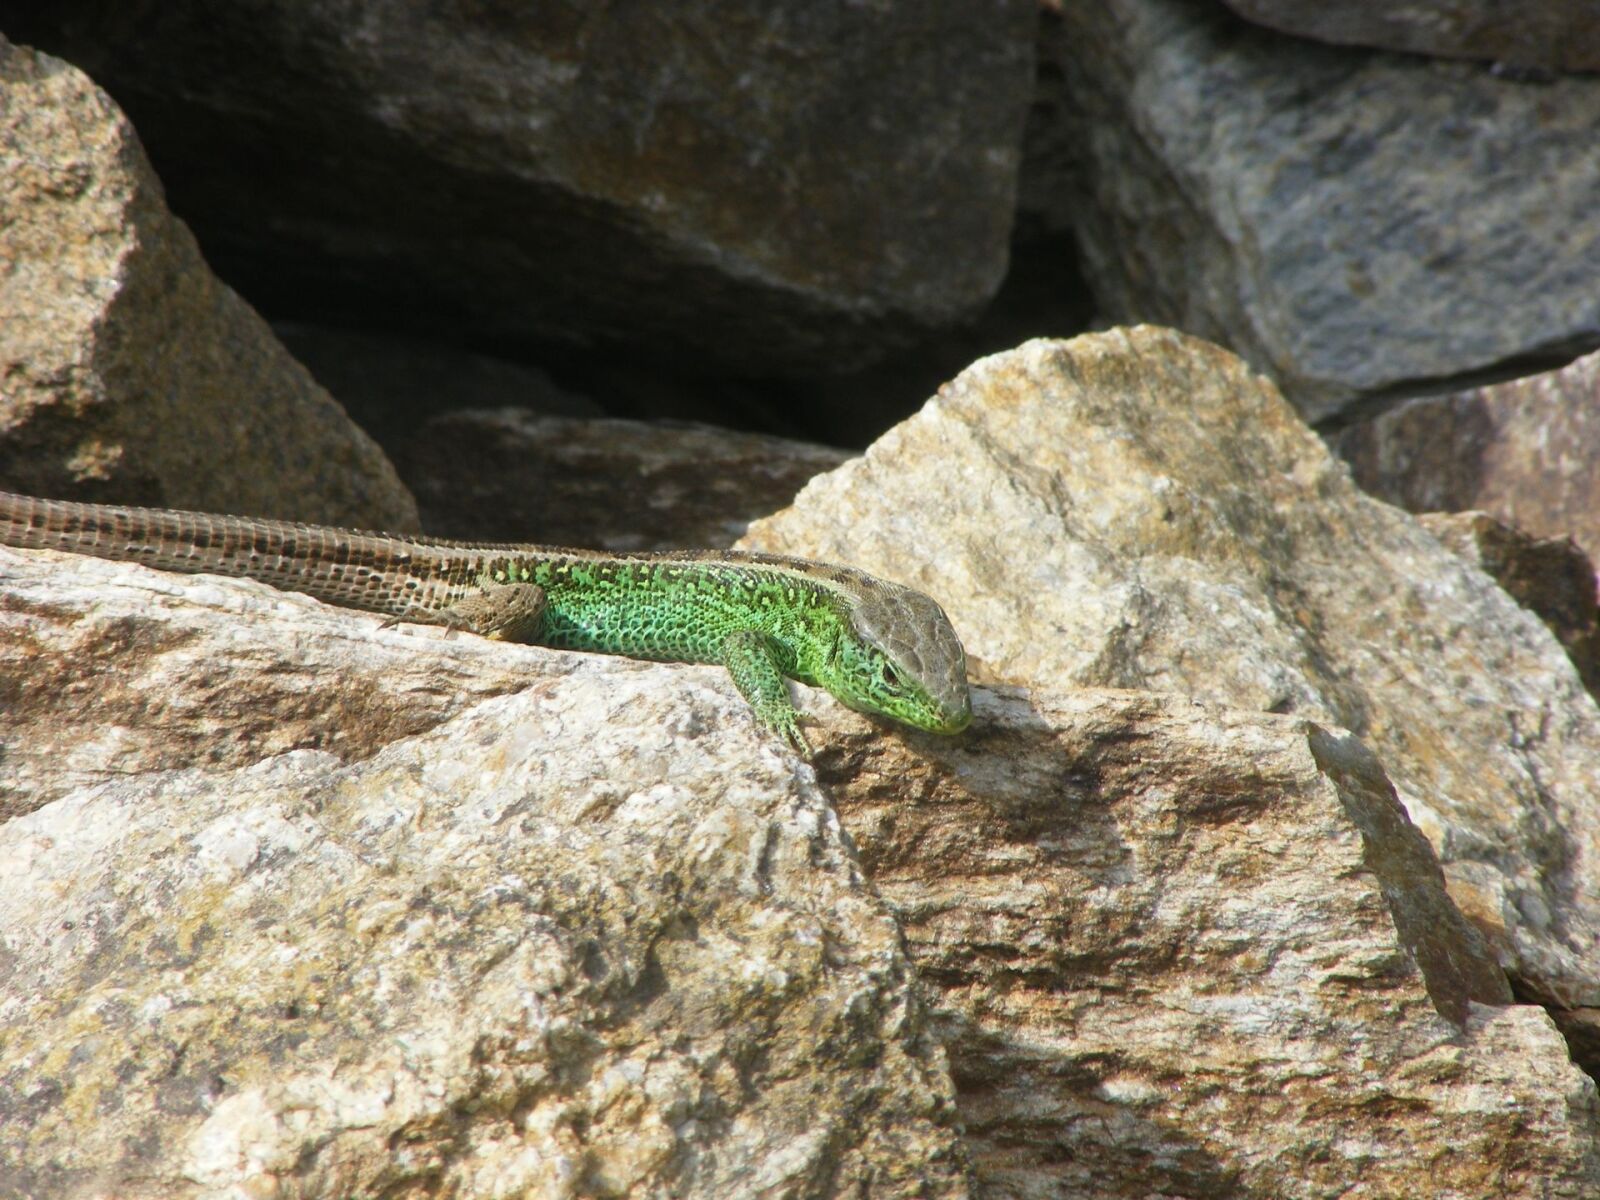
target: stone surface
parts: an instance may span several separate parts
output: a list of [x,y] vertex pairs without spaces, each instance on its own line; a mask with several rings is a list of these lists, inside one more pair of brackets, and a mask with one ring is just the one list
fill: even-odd
[[0,487],[65,498],[104,499],[400,530],[417,528],[416,505],[379,449],[287,353],[256,313],[210,273],[188,229],[172,216],[132,128],[108,98],[68,64],[0,40]]
[[267,0],[222,11],[206,0],[176,0],[156,6],[77,4],[24,6],[9,35],[77,61],[129,109],[174,198],[227,278],[272,311],[412,323],[492,343],[542,338],[648,347],[659,354],[749,372],[839,370],[970,315],[993,293],[1003,274],[1032,58],[1032,6],[1024,0],[891,5],[712,2],[667,7],[438,5],[419,0]]
[[[8,956],[0,987],[0,1180],[40,1196],[358,1195],[911,1197],[1306,1196],[1586,1197],[1598,1186],[1596,1094],[1539,1008],[1509,1005],[1504,979],[1446,893],[1437,863],[1367,751],[1339,730],[1143,693],[978,691],[976,724],[958,740],[886,729],[813,693],[820,751],[814,773],[760,733],[719,671],[541,651],[377,622],[246,582],[164,575],[125,564],[0,549],[0,645],[32,647],[0,670],[13,689],[22,663],[39,687],[0,704],[0,772],[30,763],[50,801],[0,825],[0,920]],[[86,661],[168,709],[109,692],[65,721],[45,710]],[[301,725],[274,743],[237,711],[202,711],[219,690]]]
[[1504,0],[1412,0],[1405,4],[1375,4],[1352,0],[1224,0],[1243,17],[1284,32],[1334,43],[1360,45],[1413,53],[1492,60],[1514,67],[1600,71],[1600,14],[1591,0],[1539,0],[1535,3],[1508,3]]
[[[968,1194],[943,1050],[930,1038],[898,927],[869,885],[813,775],[757,728],[729,683],[712,669],[655,666],[395,628],[244,582],[161,575],[128,565],[0,549],[0,647],[28,646],[0,664],[0,770],[25,796],[0,831],[0,1192],[41,1197],[397,1196],[960,1197]],[[65,716],[50,694],[88,664],[121,683]]]
[[846,452],[807,443],[706,427],[617,420],[581,420],[510,409],[453,413],[428,422],[399,456],[400,468],[419,499],[426,529],[439,536],[636,550],[731,546],[752,521],[787,505],[806,481],[846,460]]
[[979,1194],[992,1200],[1091,1200],[1162,1197],[1262,1200],[1368,1197],[1587,1197],[1600,1188],[1600,1113],[1593,1082],[1574,1067],[1549,1017],[1535,1006],[1502,1007],[1507,991],[1448,898],[1430,847],[1406,818],[1373,755],[1350,736],[1296,719],[1207,708],[1177,697],[1091,690],[1024,694],[979,692],[973,730],[961,745],[931,741],[908,763],[885,738],[848,737],[819,770],[877,888],[900,914],[917,968],[933,988]]
[[1052,139],[1036,118],[1031,144],[1063,161],[1031,169],[1030,208],[1038,209],[1044,183],[1059,180],[1061,218],[1077,230],[1085,273],[1107,318],[1164,322],[1225,344],[1270,374],[1304,413],[1317,422],[1344,411],[1358,398],[1458,387],[1565,360],[1600,343],[1600,157],[1593,153],[1593,131],[1600,123],[1600,78],[1573,75],[1539,87],[1500,78],[1479,64],[1322,46],[1250,26],[1218,4],[1163,0],[1110,0],[1094,4],[1063,4],[1045,27],[1046,91],[1067,131]]
[[1410,516],[1365,496],[1272,386],[1227,352],[1171,331],[1142,327],[1058,342],[1039,341],[977,363],[861,457],[811,482],[788,510],[756,524],[740,545],[845,561],[928,592],[941,602],[985,674],[1052,689],[1103,684],[1171,692],[1227,706],[1290,713],[1350,729],[1374,746],[1411,816],[1439,851],[1456,902],[1482,927],[1526,993],[1569,1008],[1600,1001],[1600,713],[1554,636],[1485,575],[1445,549]]
[[1535,538],[1482,512],[1422,513],[1418,520],[1446,546],[1493,577],[1517,602],[1540,617],[1561,642],[1592,695],[1600,695],[1600,606],[1597,602],[1595,564],[1570,538]]
[[1415,512],[1481,509],[1541,539],[1570,536],[1594,559],[1600,559],[1600,355],[1587,355],[1560,369],[1453,394],[1414,398],[1341,430],[1330,438],[1362,487],[1377,496]]

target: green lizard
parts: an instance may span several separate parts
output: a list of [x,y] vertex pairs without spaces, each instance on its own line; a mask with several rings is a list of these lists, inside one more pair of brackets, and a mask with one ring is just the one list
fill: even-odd
[[785,677],[822,687],[849,707],[938,733],[955,734],[969,725],[971,713],[963,647],[940,606],[920,592],[847,568],[764,554],[710,551],[621,554],[533,545],[476,544],[181,511],[53,501],[0,492],[0,544],[132,561],[163,570],[247,577],[336,605],[388,615],[389,621],[443,625],[501,639],[646,659],[723,664],[761,722],[803,753],[810,754]]

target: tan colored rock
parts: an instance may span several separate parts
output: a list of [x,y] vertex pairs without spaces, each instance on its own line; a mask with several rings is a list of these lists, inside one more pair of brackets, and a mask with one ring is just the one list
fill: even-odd
[[126,117],[82,73],[62,62],[0,39],[0,487],[63,498],[105,499],[399,530],[417,528],[416,505],[379,449],[287,353],[256,313],[210,273],[188,229],[167,210],[162,190]]
[[1140,327],[1061,342],[1039,341],[977,363],[862,456],[807,486],[790,509],[754,526],[741,545],[845,561],[927,591],[943,604],[970,651],[992,676],[1050,689],[1102,685],[1165,691],[1227,706],[1288,713],[1353,730],[1376,750],[1411,816],[1436,846],[1456,901],[1490,936],[1502,961],[1528,993],[1571,1008],[1600,1001],[1600,723],[1600,713],[1554,636],[1487,577],[1449,552],[1410,516],[1365,496],[1272,386],[1227,352],[1171,331]]
[[688,424],[565,418],[511,408],[453,413],[428,421],[398,458],[418,497],[427,530],[441,536],[595,547],[623,551],[730,546],[754,520],[787,505],[807,480],[846,461],[846,451],[787,439]]
[[1507,3],[1503,0],[1412,0],[1405,4],[1375,4],[1362,0],[1225,0],[1240,16],[1284,32],[1334,43],[1360,45],[1420,54],[1493,60],[1511,67],[1600,71],[1600,14],[1589,0],[1540,0],[1536,3]]
[[[1600,77],[1568,76],[1537,87],[1498,77],[1479,64],[1322,46],[1248,25],[1218,4],[1176,0],[1064,3],[1045,26],[1042,105],[1029,138],[1034,150],[1063,161],[1025,168],[1030,206],[1061,210],[1048,224],[1070,224],[1077,232],[1083,272],[1108,320],[1161,322],[1224,344],[1273,377],[1307,418],[1318,422],[1345,413],[1360,399],[1465,386],[1514,363],[1582,352],[1600,345],[1600,234],[1600,156],[1593,153],[1593,130],[1600,126]],[[1049,180],[1059,181],[1052,205],[1044,190]]]
[[1539,538],[1573,537],[1592,559],[1600,559],[1600,352],[1582,357],[1562,368],[1462,392],[1411,399],[1340,431],[1330,439],[1363,489],[1413,512],[1480,509]]
[[689,365],[758,374],[845,369],[976,314],[1005,274],[1023,115],[1033,75],[1031,2],[812,5],[769,0],[633,8],[451,5],[391,0],[262,0],[221,20],[209,0],[168,0],[148,11],[30,6],[9,34],[77,62],[127,105],[175,197],[231,279],[337,317],[416,322],[502,345],[543,341],[645,347]]
[[[968,1193],[942,1048],[930,1037],[897,924],[871,890],[813,774],[762,732],[718,670],[638,664],[395,627],[243,582],[162,575],[127,565],[0,549],[0,648],[27,644],[32,654],[0,662],[0,769],[50,801],[0,825],[0,1191],[19,1196],[153,1198],[287,1195],[332,1200],[363,1196],[965,1197]],[[42,723],[36,683],[65,684],[74,667],[120,680],[127,691],[77,703],[71,723]]]
[[[1299,719],[1205,708],[1180,698],[1107,691],[978,693],[978,722],[959,740],[890,730],[812,694],[823,749],[813,774],[758,730],[719,671],[545,651],[397,626],[241,581],[164,575],[125,564],[0,549],[0,647],[29,645],[27,664],[57,690],[86,664],[176,708],[81,702],[72,723],[13,725],[18,705],[0,709],[1,764],[29,763],[53,801],[0,826],[0,921],[9,955],[0,996],[0,1178],[36,1195],[203,1196],[281,1192],[322,1200],[367,1194],[871,1197],[966,1195],[969,1157],[983,1197],[1452,1195],[1459,1198],[1586,1197],[1598,1186],[1595,1094],[1538,1008],[1507,1006],[1504,980],[1447,897],[1436,861],[1361,745]],[[290,750],[223,710],[206,727],[202,707],[219,693],[303,722]],[[20,660],[0,661],[0,686],[13,685]],[[390,716],[349,704],[365,690]]]
[[933,988],[980,1195],[1007,1200],[1226,1196],[1318,1200],[1349,1197],[1587,1197],[1600,1188],[1600,1101],[1543,1010],[1511,1005],[1504,981],[1448,897],[1432,850],[1401,809],[1374,756],[1351,736],[1297,719],[1221,710],[1174,697],[1093,690],[979,696],[974,728],[961,745],[928,740],[909,761],[884,737],[851,737],[820,772],[876,886],[900,914],[917,968]]

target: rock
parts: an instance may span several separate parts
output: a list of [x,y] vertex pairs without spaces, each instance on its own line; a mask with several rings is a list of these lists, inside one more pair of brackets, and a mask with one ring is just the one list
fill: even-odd
[[150,10],[33,5],[9,33],[79,63],[128,108],[175,199],[224,275],[268,309],[348,323],[403,325],[508,346],[544,340],[646,348],[663,357],[748,374],[846,369],[973,315],[1004,275],[1024,111],[1031,82],[1033,6],[1021,0],[982,5],[946,0],[914,6],[721,2],[663,9],[464,7],[389,0],[353,11],[344,0],[264,2],[220,16],[212,3],[175,1]]
[[108,98],[68,64],[0,40],[0,264],[0,397],[0,479],[7,488],[63,498],[104,499],[408,531],[418,526],[415,505],[381,451],[285,351],[254,311],[211,275],[188,229],[171,215],[132,128]]
[[861,457],[809,483],[791,508],[753,526],[741,546],[845,561],[928,592],[941,602],[986,676],[1045,687],[1120,686],[1174,693],[1225,706],[1286,713],[1353,730],[1376,750],[1410,815],[1439,852],[1455,902],[1482,928],[1524,992],[1569,1008],[1600,1003],[1600,714],[1555,637],[1485,575],[1450,553],[1410,516],[1365,496],[1272,386],[1224,351],[1171,331],[1139,327],[1061,342],[1039,341],[977,363]]
[[1551,1009],[1550,1015],[1568,1042],[1574,1062],[1592,1077],[1600,1075],[1600,1008],[1581,1008],[1572,1010]]
[[707,427],[619,420],[577,420],[509,408],[496,411],[469,411],[437,417],[422,428],[398,461],[420,501],[426,528],[437,536],[594,547],[621,551],[729,547],[754,520],[788,504],[807,480],[844,462],[847,452],[802,442]]
[[1572,537],[1592,559],[1600,558],[1600,356],[1599,352],[1579,359],[1561,369],[1457,393],[1414,398],[1336,432],[1330,439],[1364,489],[1413,512],[1481,509],[1537,538]]
[[[6,931],[0,1019],[0,1178],[8,1195],[145,1198],[286,1194],[335,1200],[380,1194],[964,1197],[969,1193],[942,1050],[931,1037],[897,925],[870,887],[813,774],[760,730],[719,670],[639,664],[396,627],[241,581],[163,575],[126,564],[0,549],[0,649],[27,645],[0,663],[0,769],[36,800],[0,827],[0,924]],[[57,700],[86,664],[121,686]]]
[[1508,5],[1494,0],[1425,0],[1396,6],[1308,0],[1225,0],[1240,16],[1284,32],[1334,43],[1362,45],[1411,53],[1492,60],[1516,67],[1574,71],[1600,70],[1600,18],[1593,4],[1577,0]]
[[[1480,65],[1319,46],[1246,25],[1219,6],[1167,0],[1112,0],[1103,4],[1064,4],[1046,28],[1047,71],[1060,73],[1059,113],[1075,160],[1029,171],[1063,183],[1058,203],[1078,232],[1085,274],[1108,318],[1159,321],[1224,343],[1273,377],[1307,417],[1317,422],[1348,411],[1359,398],[1442,390],[1600,347],[1600,295],[1590,284],[1600,271],[1600,161],[1591,133],[1600,122],[1600,79],[1571,76],[1537,88],[1498,78]],[[1032,144],[1065,154],[1036,124]]]
[[1298,1200],[1356,1196],[1587,1197],[1600,1188],[1600,1110],[1593,1083],[1573,1066],[1549,1017],[1535,1006],[1506,1006],[1506,985],[1447,896],[1431,848],[1405,816],[1373,755],[1350,735],[1292,718],[1207,708],[1180,698],[1128,692],[979,692],[974,728],[962,745],[929,740],[908,763],[885,737],[848,738],[819,770],[876,886],[900,915],[917,968],[932,987],[980,1195],[997,1198],[1294,1197]]
[[[0,825],[0,919],[9,956],[0,996],[0,1175],[24,1194],[189,1197],[293,1191],[312,1200],[411,1190],[459,1195],[948,1196],[1349,1195],[1354,1179],[1385,1195],[1583,1197],[1600,1185],[1595,1096],[1542,1010],[1515,1005],[1478,935],[1450,903],[1429,844],[1407,820],[1374,757],[1341,730],[1135,692],[978,692],[978,722],[959,740],[886,729],[814,693],[822,750],[813,773],[759,732],[720,671],[551,652],[397,627],[242,581],[164,575],[127,564],[0,549],[0,648],[27,644],[31,691],[0,709],[0,743],[51,801]],[[128,686],[63,718],[46,710],[85,661]],[[215,695],[248,696],[254,727],[228,709],[202,716]],[[0,660],[0,684],[14,685],[20,664]]]
[[431,417],[452,411],[517,406],[549,415],[603,418],[607,412],[590,398],[557,385],[547,372],[533,366],[415,337],[400,337],[281,321],[272,328],[288,349],[361,425],[392,453],[407,444]]
[[1600,607],[1597,603],[1595,565],[1569,538],[1537,539],[1482,512],[1420,514],[1419,521],[1449,548],[1493,577],[1519,604],[1539,616],[1561,642],[1591,694],[1600,695]]

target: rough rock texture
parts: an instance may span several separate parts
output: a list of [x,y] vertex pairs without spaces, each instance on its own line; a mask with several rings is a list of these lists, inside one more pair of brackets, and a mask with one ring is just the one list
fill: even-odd
[[1373,755],[1351,736],[1290,718],[1205,708],[1179,698],[1092,690],[979,697],[973,731],[963,745],[929,741],[910,762],[885,738],[849,737],[820,771],[878,889],[900,913],[919,972],[933,987],[979,1193],[990,1200],[1090,1200],[1170,1197],[1260,1200],[1402,1197],[1587,1197],[1600,1187],[1600,1113],[1593,1082],[1574,1067],[1548,1015],[1533,1007],[1503,1007],[1506,986],[1447,897],[1432,850],[1406,818]]
[[1358,483],[1377,496],[1415,512],[1481,509],[1537,537],[1572,536],[1591,558],[1600,560],[1600,355],[1580,358],[1561,369],[1458,393],[1412,399],[1340,431],[1330,440],[1348,462]]
[[[393,628],[247,583],[165,576],[126,565],[0,549],[0,646],[32,649],[0,666],[0,771],[50,802],[0,825],[0,1192],[33,1197],[406,1196],[959,1197],[968,1194],[944,1055],[928,1034],[898,926],[870,888],[812,773],[758,730],[729,684],[710,669],[653,666]],[[63,721],[48,692],[90,664],[125,683]],[[205,712],[217,692],[242,695],[253,721],[297,711],[301,734],[275,740],[227,707]]]
[[541,416],[523,409],[453,413],[428,422],[399,457],[400,468],[418,497],[426,529],[441,536],[636,550],[731,546],[753,520],[788,505],[807,480],[844,462],[847,452],[801,442],[699,426]]
[[1509,3],[1505,0],[1410,0],[1404,4],[1375,4],[1360,0],[1224,0],[1238,14],[1279,31],[1335,43],[1361,45],[1422,54],[1494,60],[1513,67],[1600,71],[1600,14],[1591,0],[1539,0],[1535,3]]
[[1406,514],[1365,496],[1271,385],[1226,351],[1170,331],[1142,327],[1058,342],[1038,341],[976,364],[860,458],[810,483],[789,510],[754,525],[742,545],[847,561],[930,592],[943,604],[970,651],[993,676],[1052,688],[1100,684],[1173,692],[1229,706],[1297,714],[1353,730],[1376,749],[1412,817],[1439,851],[1456,902],[1481,926],[1526,992],[1568,1007],[1600,1002],[1600,713],[1553,635],[1484,574],[1459,560]]
[[175,199],[222,270],[253,297],[369,319],[383,311],[482,339],[614,340],[749,371],[844,369],[914,334],[967,317],[993,293],[1003,273],[1032,59],[1033,6],[1024,0],[898,4],[709,2],[689,5],[441,5],[419,0],[268,0],[222,9],[207,0],[177,0],[159,5],[41,5],[20,16],[9,34],[77,61],[129,109]]
[[[347,763],[365,760],[392,742],[427,732],[477,701],[517,690],[527,685],[525,652],[486,653],[478,639],[452,637],[426,643],[427,632],[403,625],[373,638],[357,671],[330,632],[355,636],[330,610],[261,585],[145,572],[126,577],[90,559],[80,572],[25,570],[39,559],[1,549],[0,580],[8,585],[0,610],[6,619],[0,653],[0,819],[11,819],[117,773],[148,775],[194,766],[233,772],[272,755],[298,750],[324,751]],[[277,646],[265,618],[309,610],[320,621],[289,656]],[[548,655],[538,669],[552,676],[586,659]],[[131,735],[142,727],[160,737]],[[95,620],[77,619],[92,606]],[[201,637],[207,617],[214,632]],[[409,669],[421,662],[425,676]]]
[[1108,318],[1160,321],[1220,341],[1275,377],[1292,401],[1315,421],[1340,412],[1359,396],[1481,383],[1481,373],[1568,357],[1600,344],[1600,156],[1593,153],[1593,130],[1600,125],[1600,78],[1572,77],[1536,87],[1498,78],[1481,65],[1320,46],[1247,25],[1218,4],[1174,0],[1111,0],[1067,5],[1047,21],[1044,48],[1062,87],[1054,109],[1069,128],[1058,140],[1035,128],[1035,147],[1073,148],[1076,165],[1058,164],[1059,203],[1078,232],[1085,273]]
[[1595,568],[1591,559],[1569,538],[1535,538],[1482,512],[1424,513],[1418,518],[1443,544],[1493,577],[1517,602],[1540,617],[1561,642],[1590,692],[1600,697],[1600,605],[1597,601]]
[[0,486],[64,498],[107,499],[391,529],[416,529],[416,506],[380,450],[286,352],[255,312],[210,274],[188,229],[167,211],[161,189],[127,120],[78,70],[0,39]]
[[[983,1197],[1587,1197],[1600,1185],[1596,1095],[1540,1009],[1515,1006],[1476,933],[1451,904],[1429,845],[1406,819],[1373,756],[1341,731],[1142,693],[979,693],[975,727],[958,740],[888,730],[813,693],[822,750],[814,775],[758,730],[718,671],[572,655],[397,628],[240,581],[167,576],[123,564],[0,549],[0,643],[33,649],[0,670],[10,684],[23,664],[40,686],[0,707],[1,771],[23,767],[51,802],[0,825],[0,917],[9,956],[0,986],[0,1180],[37,1196],[398,1195],[510,1196],[964,1196],[969,1159]],[[86,661],[174,707],[152,707],[112,691],[65,722],[48,707]],[[201,712],[220,688],[301,724],[292,742],[270,741],[233,711]],[[831,796],[861,851],[843,840]]]

